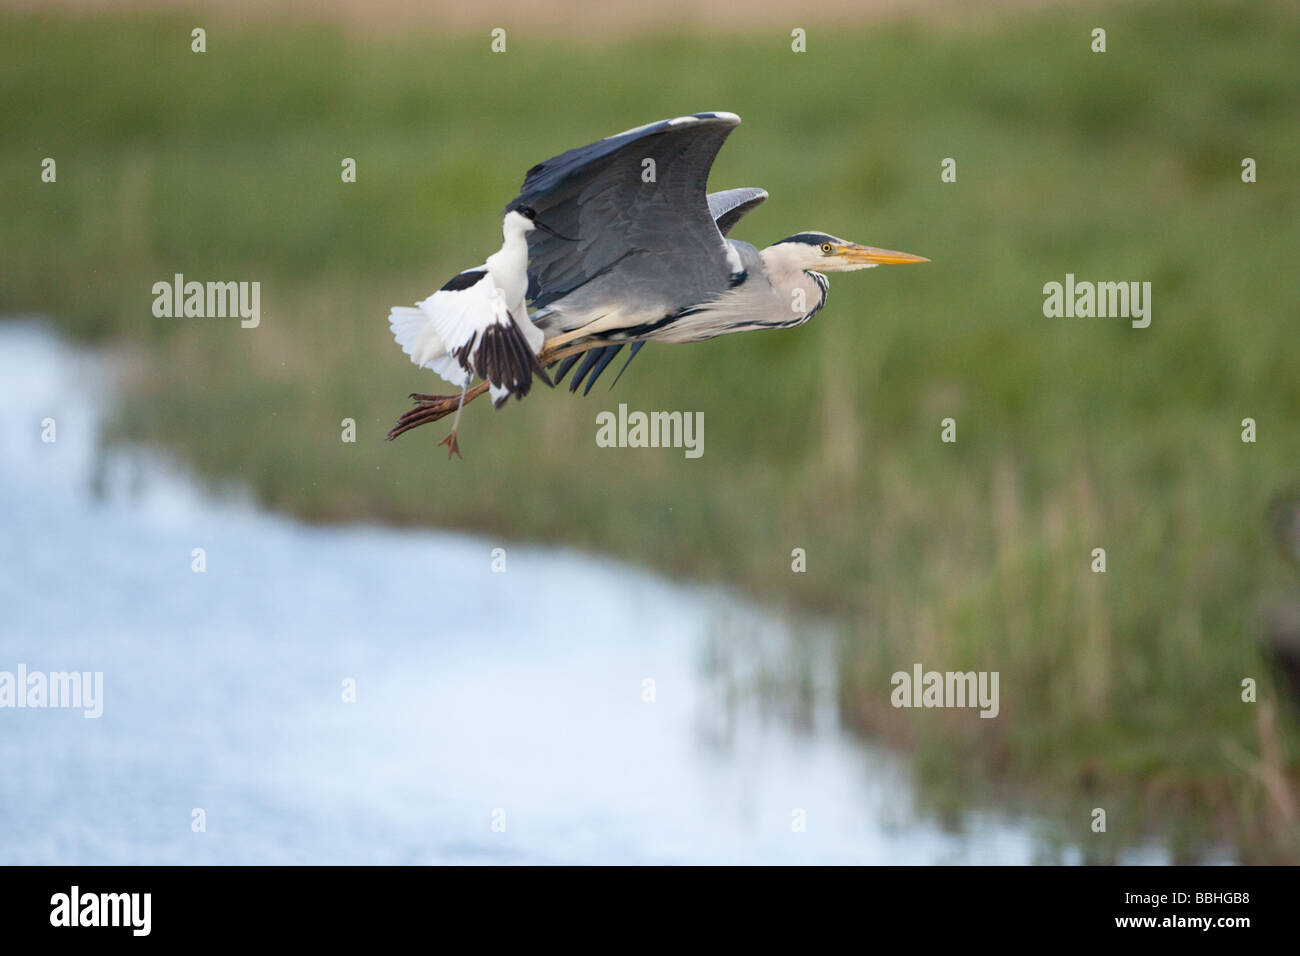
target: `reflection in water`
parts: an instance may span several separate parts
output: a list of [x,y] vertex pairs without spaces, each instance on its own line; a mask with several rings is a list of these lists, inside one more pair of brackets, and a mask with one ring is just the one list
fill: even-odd
[[[0,709],[0,863],[955,862],[1029,862],[1034,848],[1025,825],[973,816],[960,839],[910,815],[910,791],[898,760],[849,741],[836,724],[829,634],[787,624],[716,591],[683,588],[636,570],[562,551],[511,546],[505,574],[491,572],[490,542],[442,532],[310,527],[205,493],[182,474],[140,451],[97,452],[96,362],[71,351],[38,325],[0,324],[0,372],[10,399],[0,407],[0,504],[6,517],[0,584],[0,670],[103,671],[105,712],[97,721],[67,710]],[[40,441],[44,418],[56,419],[57,442]],[[206,573],[190,570],[194,548],[205,549]],[[356,703],[342,702],[345,680],[355,680]],[[195,809],[202,809],[207,831],[192,832]],[[806,832],[792,832],[799,810],[806,814]]]

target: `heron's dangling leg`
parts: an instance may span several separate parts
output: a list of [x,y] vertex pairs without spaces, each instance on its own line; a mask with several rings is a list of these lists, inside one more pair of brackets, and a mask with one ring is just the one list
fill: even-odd
[[564,346],[589,334],[588,327],[586,326],[565,332],[546,340],[542,356],[543,362],[546,362],[545,354],[548,350],[553,353],[558,351]]
[[601,348],[609,343],[600,340],[584,342],[574,345],[557,346],[552,344],[554,340],[548,340],[538,357],[541,364],[548,367],[554,364],[597,348]]
[[[387,440],[393,440],[411,429],[427,423],[435,422],[454,412],[458,414],[463,406],[488,391],[490,382],[480,381],[476,386],[462,390],[462,394],[442,395],[419,393],[411,393],[409,397],[416,402],[415,406],[401,415],[387,436]],[[557,348],[552,347],[549,343],[538,357],[541,364],[547,365],[607,344],[597,341]],[[459,454],[458,448],[449,448],[449,455],[454,451]]]
[[463,385],[452,428],[449,434],[440,444],[448,446],[448,458],[450,459],[453,453],[462,458],[458,445],[457,436],[459,421],[465,400],[466,390],[468,386],[468,375]]
[[443,395],[428,395],[417,393],[410,395],[418,404],[402,415],[388,434],[388,440],[392,440],[411,429],[430,422],[435,422],[456,411],[464,405],[488,391],[489,383],[484,380],[461,394]]

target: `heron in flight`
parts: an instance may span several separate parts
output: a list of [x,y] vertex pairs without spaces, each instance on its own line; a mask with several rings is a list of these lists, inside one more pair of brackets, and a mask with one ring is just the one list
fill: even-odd
[[706,194],[708,174],[720,147],[740,120],[735,114],[714,111],[651,123],[568,151],[529,169],[519,194],[506,206],[502,248],[480,266],[460,273],[415,307],[394,307],[389,316],[395,340],[417,365],[434,371],[461,391],[447,395],[412,393],[416,406],[401,416],[387,438],[456,413],[451,432],[442,443],[458,455],[457,429],[463,405],[488,391],[499,409],[512,395],[522,400],[537,377],[550,386],[560,383],[581,358],[568,388],[573,392],[586,381],[585,394],[625,345],[630,351],[615,381],[647,341],[686,343],[746,330],[790,328],[806,323],[826,305],[829,273],[928,261],[920,256],[856,244],[820,231],[800,232],[762,249],[727,236],[741,218],[769,197],[761,188],[741,188]]

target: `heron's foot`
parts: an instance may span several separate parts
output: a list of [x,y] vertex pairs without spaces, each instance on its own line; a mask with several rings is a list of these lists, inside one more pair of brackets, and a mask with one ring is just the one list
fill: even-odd
[[446,445],[448,449],[448,459],[450,460],[453,454],[463,459],[458,445],[457,436],[457,429],[453,429],[442,442],[438,443],[441,445]]
[[[411,429],[427,423],[435,422],[457,411],[460,407],[487,391],[489,386],[487,382],[481,382],[466,391],[463,396],[459,392],[449,395],[434,395],[414,393],[410,396],[417,404],[401,415],[387,436],[388,440],[393,440]],[[453,449],[458,455],[459,449]]]
[[392,440],[409,430],[423,424],[435,422],[455,411],[459,404],[460,396],[428,396],[429,400],[418,404],[401,415],[387,436],[388,440]]

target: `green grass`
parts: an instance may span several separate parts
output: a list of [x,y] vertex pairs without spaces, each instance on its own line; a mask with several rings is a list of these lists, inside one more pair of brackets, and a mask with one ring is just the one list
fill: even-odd
[[[843,623],[841,711],[862,732],[910,748],[937,808],[1004,794],[1059,810],[1065,840],[1086,841],[1091,807],[1113,807],[1101,860],[1140,833],[1161,832],[1183,856],[1226,839],[1248,859],[1300,859],[1282,808],[1258,776],[1281,771],[1296,794],[1297,738],[1256,649],[1261,612],[1298,581],[1272,550],[1264,517],[1271,496],[1300,479],[1300,339],[1296,335],[1300,20],[1289,3],[1165,4],[1008,14],[965,31],[909,22],[814,31],[808,55],[791,54],[786,33],[587,41],[512,34],[508,55],[490,55],[484,36],[360,36],[317,25],[209,26],[208,54],[189,53],[189,20],[0,18],[0,182],[0,311],[49,313],[73,333],[129,345],[140,358],[120,432],[168,445],[205,475],[249,483],[267,504],[318,520],[361,519],[467,528],[508,538],[566,542],[643,562],[677,575],[731,582],[767,599],[828,610]],[[440,389],[390,342],[387,307],[414,301],[500,244],[498,212],[533,161],[649,119],[711,108],[745,117],[714,168],[713,188],[761,184],[773,195],[736,233],[761,245],[809,227],[932,257],[932,265],[833,277],[828,309],[799,331],[735,336],[691,347],[649,346],[611,395],[602,383],[587,400],[543,391],[501,412],[474,405],[461,431],[466,461],[447,464],[431,432],[383,442],[409,391]],[[934,670],[1000,670],[1002,713],[998,720],[890,709],[888,675],[917,661]],[[154,319],[150,286],[173,275],[262,282],[262,327],[241,331],[236,320]],[[1154,322],[1139,332],[1122,320],[1044,319],[1041,286],[1065,276],[1153,282]],[[706,454],[596,448],[594,415],[623,401],[635,408],[704,411]],[[1262,680],[1261,704],[1239,702],[1244,676]],[[1089,29],[1106,26],[1110,53],[1089,53]],[[39,183],[41,157],[57,158],[58,184]],[[1089,573],[1091,548],[1107,548],[1108,573]],[[1240,182],[1241,157],[1259,161],[1259,183]],[[940,183],[940,159],[957,158],[958,183]],[[357,158],[359,182],[340,183],[342,157]],[[958,443],[939,442],[940,419],[957,419]],[[1258,444],[1239,441],[1244,417],[1259,421]],[[790,573],[793,547],[808,550],[808,573]],[[358,443],[339,442],[342,418],[358,421]]]

